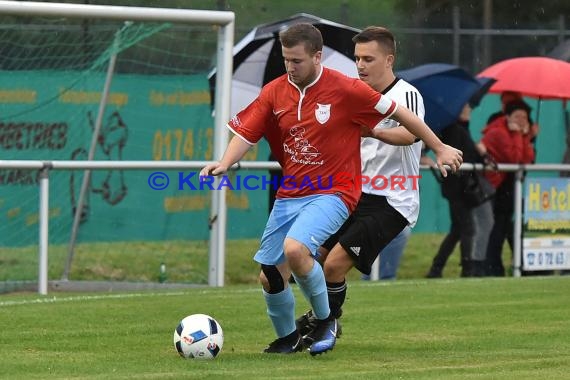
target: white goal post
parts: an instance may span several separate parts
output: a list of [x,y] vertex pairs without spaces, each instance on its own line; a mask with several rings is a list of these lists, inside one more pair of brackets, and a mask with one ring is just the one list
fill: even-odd
[[[230,100],[233,56],[232,52],[234,40],[235,13],[227,11],[219,11],[120,6],[10,1],[0,0],[0,15],[82,18],[109,20],[161,22],[214,25],[218,26],[216,61],[217,79],[216,77],[214,132],[213,157],[216,161],[220,159],[228,143],[228,136],[225,126],[230,116]],[[212,192],[212,202],[210,218],[211,228],[210,236],[208,282],[209,286],[224,286],[226,225],[227,215],[225,187],[218,191]],[[42,219],[42,212],[47,212],[48,192],[47,175],[45,171],[40,178],[40,228],[38,293],[47,295],[47,217]],[[29,168],[35,168],[37,163],[29,162]],[[27,166],[23,162],[13,164]]]

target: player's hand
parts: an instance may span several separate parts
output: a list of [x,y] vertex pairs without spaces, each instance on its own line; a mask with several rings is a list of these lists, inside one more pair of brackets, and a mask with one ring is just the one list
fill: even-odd
[[218,162],[214,162],[216,163],[209,164],[203,168],[200,172],[199,176],[202,177],[211,176],[215,176],[220,175],[226,173],[228,168],[224,166],[220,163]]
[[374,137],[373,133],[371,129],[365,126],[361,126],[361,137]]
[[455,173],[459,168],[463,162],[463,152],[460,150],[448,145],[444,144],[442,148],[435,152],[437,165],[443,177],[447,177],[447,171],[443,165],[448,165],[451,169],[451,171]]

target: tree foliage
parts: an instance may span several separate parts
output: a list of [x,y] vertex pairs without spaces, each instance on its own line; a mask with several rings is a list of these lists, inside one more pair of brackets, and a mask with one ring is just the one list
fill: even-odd
[[[570,15],[570,2],[566,0],[553,0],[546,2],[537,2],[533,0],[523,0],[509,1],[489,0],[492,6],[491,19],[493,28],[528,28],[533,29],[557,27],[561,15]],[[415,26],[428,27],[452,27],[452,8],[457,5],[462,16],[462,26],[469,28],[482,28],[483,11],[485,0],[401,0],[394,3],[395,9],[402,14],[410,14]]]
[[[568,23],[566,15],[570,14],[570,0],[555,0],[539,3],[529,0],[500,1],[495,0],[317,0],[310,2],[303,0],[276,1],[272,0],[114,0],[111,4],[120,6],[159,7],[232,11],[236,13],[235,36],[236,43],[255,26],[280,20],[301,12],[308,13],[361,29],[369,25],[383,25],[393,30],[399,42],[399,55],[395,68],[401,69],[429,62],[457,63],[471,72],[477,72],[489,64],[508,58],[525,55],[546,55],[561,42],[562,37],[570,38],[570,34],[560,29]],[[501,35],[495,35],[486,41],[482,33],[460,35],[459,45],[455,45],[452,31],[455,10],[459,10],[459,28],[474,30],[483,29],[486,19],[492,29],[501,31]],[[33,24],[37,19],[25,17],[1,16],[3,24],[15,24],[24,29],[27,24]],[[99,20],[61,20],[62,24],[87,26],[106,23]],[[104,5],[109,4],[109,0],[51,0],[48,2],[59,2]],[[486,43],[491,52],[488,61],[480,60]],[[525,35],[508,35],[508,31],[523,30],[530,31]],[[536,30],[549,30],[553,34],[532,33]],[[485,4],[491,4],[491,12],[484,14]],[[453,62],[458,53],[459,61]]]

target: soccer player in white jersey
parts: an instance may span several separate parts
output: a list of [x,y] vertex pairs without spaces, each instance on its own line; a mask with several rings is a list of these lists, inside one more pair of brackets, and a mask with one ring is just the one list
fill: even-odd
[[[345,276],[354,266],[364,274],[369,275],[374,261],[380,251],[408,225],[412,226],[416,223],[419,212],[419,162],[421,154],[422,142],[395,120],[388,118],[380,122],[373,131],[374,138],[365,136],[361,141],[362,175],[362,194],[355,210],[339,230],[321,246],[321,252],[324,257],[324,269],[331,314],[340,317],[347,290]],[[405,106],[423,120],[425,112],[422,96],[415,87],[394,75],[393,70],[396,49],[394,36],[387,28],[372,26],[365,29],[354,37],[355,47],[355,59],[360,79],[377,91],[388,96],[396,102]],[[310,343],[312,339],[311,328],[311,311],[297,320],[297,325],[306,342]]]

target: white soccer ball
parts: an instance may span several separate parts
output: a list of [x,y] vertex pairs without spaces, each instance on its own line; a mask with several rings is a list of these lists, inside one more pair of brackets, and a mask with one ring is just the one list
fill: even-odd
[[219,323],[213,318],[204,314],[193,314],[182,319],[176,328],[173,337],[174,345],[178,353],[184,358],[207,359],[213,359],[219,354],[222,348],[224,339],[222,329]]

